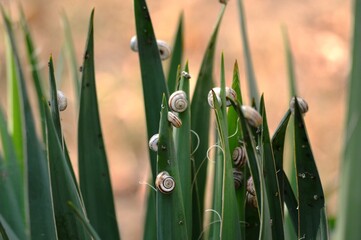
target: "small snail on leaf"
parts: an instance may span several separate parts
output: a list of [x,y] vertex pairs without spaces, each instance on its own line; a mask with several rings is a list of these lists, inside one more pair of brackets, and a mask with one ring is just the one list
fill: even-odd
[[175,186],[175,182],[174,178],[170,176],[168,172],[164,171],[162,172],[161,172],[157,175],[155,184],[158,190],[163,193],[165,194],[169,194],[170,193],[174,190]]
[[236,189],[240,188],[243,182],[243,174],[242,172],[237,170],[238,169],[234,169],[233,172],[234,184]]
[[261,116],[258,112],[258,111],[253,108],[249,106],[242,105],[241,108],[243,114],[249,124],[257,129],[261,124],[262,126],[263,120]]
[[174,127],[179,128],[182,126],[182,122],[180,118],[174,113],[172,112],[168,112],[168,120]]
[[59,111],[64,111],[67,107],[67,99],[65,95],[62,91],[58,90],[57,91],[57,97],[58,107]]
[[233,152],[232,154],[232,158],[235,166],[239,168],[243,167],[245,165],[246,161],[246,153],[244,147],[236,147]]
[[[169,58],[171,54],[171,48],[165,41],[161,40],[157,40],[157,44],[161,60],[165,60]],[[130,41],[130,46],[132,51],[133,50],[134,52],[138,52],[139,48],[138,47],[137,37],[135,36],[133,36]]]
[[[303,114],[307,113],[309,108],[307,102],[302,98],[301,97],[297,97],[297,101],[299,105],[301,113]],[[290,102],[290,109],[292,113],[294,113],[295,107],[295,97],[292,97],[291,101]]]
[[158,150],[158,146],[159,134],[156,134],[152,136],[149,141],[149,148],[154,151],[157,152]]
[[[210,107],[214,108],[213,98],[212,91],[212,90],[215,92],[218,103],[221,105],[221,99],[220,95],[221,89],[220,87],[216,87],[209,91],[208,98],[208,102],[210,106]],[[237,95],[235,91],[231,88],[227,87],[225,88],[226,100],[226,105],[227,107],[231,105],[231,100],[235,101],[237,97]]]
[[184,112],[186,109],[188,105],[188,102],[187,97],[185,92],[181,90],[179,90],[175,92],[169,97],[169,103],[168,101],[169,107],[170,109],[176,112]]

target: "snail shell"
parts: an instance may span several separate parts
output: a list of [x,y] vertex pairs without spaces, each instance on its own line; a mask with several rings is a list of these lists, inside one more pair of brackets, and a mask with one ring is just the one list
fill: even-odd
[[[161,40],[157,40],[157,44],[161,60],[165,60],[169,58],[171,54],[171,49],[170,47],[165,41]],[[130,41],[130,47],[134,52],[138,52],[139,48],[138,47],[137,36],[133,36]]]
[[[304,114],[309,110],[308,105],[306,101],[302,98],[301,97],[297,97],[297,101],[299,105],[301,113]],[[294,113],[295,107],[295,97],[293,97],[290,102],[290,109],[292,113]]]
[[65,95],[62,91],[58,90],[57,91],[57,97],[58,107],[59,111],[64,111],[67,107],[67,99]]
[[247,204],[255,208],[259,207],[258,206],[257,200],[256,196],[251,194],[248,191],[246,194],[246,200]]
[[234,184],[236,189],[240,188],[243,182],[243,174],[242,172],[235,169],[233,170]]
[[138,47],[137,36],[133,36],[130,41],[130,47],[132,51],[137,52],[138,52]]
[[[208,97],[208,102],[211,107],[214,108],[213,99],[212,90],[215,92],[218,103],[221,105],[221,99],[220,95],[221,89],[220,87],[215,87],[209,92]],[[231,101],[229,100],[235,101],[236,99],[237,94],[236,93],[232,88],[227,87],[225,88],[226,96],[226,105],[227,107],[231,105]]]
[[156,178],[156,182],[155,184],[158,190],[163,193],[165,194],[169,194],[170,193],[174,190],[175,186],[175,182],[173,177],[170,176],[168,172],[164,171],[158,174]]
[[191,77],[191,75],[187,72],[186,71],[182,71],[181,75],[185,78],[190,79]]
[[256,195],[254,184],[253,179],[251,176],[247,181],[247,185],[246,189],[248,193],[254,196]]
[[244,166],[246,162],[246,153],[244,148],[242,147],[236,147],[233,152],[232,154],[232,158],[236,167],[240,168]]
[[185,92],[181,90],[174,92],[169,98],[169,108],[174,111],[177,112],[181,112],[185,111],[188,105],[187,97]]
[[149,141],[149,148],[154,151],[157,152],[158,150],[158,146],[159,134],[156,134],[152,136]]
[[262,125],[263,120],[261,116],[258,112],[258,111],[253,108],[249,106],[243,106],[245,105],[241,106],[241,110],[242,110],[244,116],[247,120],[250,125],[257,128],[261,125]]
[[168,112],[168,120],[174,127],[179,128],[181,127],[182,123],[181,119],[175,114],[172,112]]
[[171,54],[171,49],[169,45],[164,41],[160,40],[157,40],[157,43],[160,56],[161,60],[165,60],[169,58]]

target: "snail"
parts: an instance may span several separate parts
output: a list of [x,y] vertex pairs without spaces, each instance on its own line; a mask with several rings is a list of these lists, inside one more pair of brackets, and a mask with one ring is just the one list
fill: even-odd
[[253,207],[256,208],[258,207],[258,204],[256,196],[251,194],[248,191],[246,194],[246,202],[248,205]]
[[182,71],[181,75],[185,78],[190,79],[191,77],[191,75],[187,72],[186,71]]
[[172,112],[168,112],[168,120],[174,127],[179,128],[181,127],[182,123],[181,119],[174,113]]
[[233,171],[234,184],[236,189],[240,188],[243,182],[243,174],[242,172],[235,169]]
[[[221,89],[222,88],[216,87],[211,90],[208,95],[208,102],[211,107],[214,108],[213,99],[213,97],[212,90],[215,92],[218,103],[221,105],[221,99],[220,95]],[[237,97],[236,97],[237,95],[235,91],[231,88],[227,87],[225,88],[226,98],[226,105],[227,107],[231,105],[231,101],[229,100],[235,101]]]
[[240,168],[244,166],[246,162],[246,153],[244,148],[242,147],[236,147],[233,152],[232,154],[232,158],[236,167]]
[[256,195],[256,194],[254,186],[253,178],[251,177],[247,180],[247,184],[246,189],[248,193],[254,196]]
[[149,141],[149,148],[154,151],[157,152],[158,150],[158,146],[159,134],[156,134],[152,136]]
[[[165,41],[161,40],[157,40],[157,44],[161,60],[165,60],[169,58],[171,54],[171,49],[170,47]],[[130,47],[134,52],[138,52],[139,48],[138,47],[137,37],[135,36],[133,36],[130,41]]]
[[175,182],[174,178],[170,176],[168,172],[164,171],[162,172],[161,172],[157,175],[155,184],[158,190],[163,193],[165,194],[169,194],[170,193],[174,190],[175,186]]
[[[297,101],[299,105],[300,110],[302,114],[305,114],[308,110],[309,109],[308,106],[307,102],[302,98],[301,97],[297,97]],[[293,97],[290,102],[290,109],[292,113],[294,113],[295,107],[295,97]]]
[[175,92],[169,97],[169,108],[174,111],[177,112],[181,112],[185,111],[188,105],[187,97],[185,92],[181,90],[179,90]]
[[258,112],[258,111],[253,108],[252,107],[243,105],[242,107],[241,105],[241,109],[242,111],[244,116],[247,120],[250,125],[257,128],[261,125],[263,121],[261,116]]
[[67,107],[67,99],[63,92],[59,90],[57,90],[57,97],[58,107],[59,111],[64,111]]

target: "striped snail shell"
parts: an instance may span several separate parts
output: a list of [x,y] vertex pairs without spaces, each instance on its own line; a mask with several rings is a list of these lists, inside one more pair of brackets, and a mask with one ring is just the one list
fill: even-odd
[[187,97],[185,92],[181,90],[179,90],[175,92],[169,97],[169,103],[168,101],[169,107],[170,109],[176,112],[181,112],[185,111],[188,105]]
[[240,188],[243,182],[243,174],[242,172],[235,169],[233,171],[234,184],[236,189]]
[[[306,101],[302,98],[301,97],[297,97],[297,101],[299,105],[301,113],[304,114],[309,110],[308,105]],[[290,109],[292,113],[294,113],[295,107],[295,97],[293,97],[290,102]]]
[[245,165],[246,161],[246,153],[244,148],[242,147],[236,147],[233,152],[232,154],[232,158],[235,166],[239,168],[243,167]]
[[181,119],[174,113],[172,112],[168,112],[168,120],[174,127],[179,128],[181,127],[182,123]]
[[165,194],[169,194],[170,193],[174,190],[175,186],[175,182],[174,178],[170,176],[168,172],[164,171],[158,174],[156,178],[156,182],[155,184],[158,190],[163,193]]
[[59,111],[64,111],[67,107],[67,99],[65,95],[62,91],[58,90],[57,91],[57,97],[58,107]]
[[171,49],[169,45],[164,41],[160,40],[157,40],[157,43],[160,56],[161,60],[165,60],[169,58],[171,54]]
[[[214,108],[213,99],[213,97],[212,90],[215,92],[218,103],[221,105],[221,99],[220,95],[221,89],[220,87],[215,87],[210,91],[208,95],[208,102],[211,107]],[[225,88],[226,98],[226,105],[227,107],[231,105],[231,100],[235,101],[237,97],[236,97],[237,95],[235,91],[231,88],[227,87]]]
[[156,134],[152,136],[149,141],[149,148],[154,151],[157,152],[158,150],[158,146],[159,134]]
[[261,125],[262,125],[263,120],[261,116],[258,112],[258,111],[253,108],[252,107],[243,105],[242,107],[241,105],[241,109],[242,111],[244,116],[250,125],[257,128]]

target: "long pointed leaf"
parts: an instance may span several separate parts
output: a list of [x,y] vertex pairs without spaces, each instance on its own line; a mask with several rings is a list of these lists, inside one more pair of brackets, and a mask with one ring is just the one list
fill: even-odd
[[79,118],[78,127],[78,134],[79,174],[80,188],[82,193],[85,206],[90,222],[101,237],[105,239],[120,239],[117,222],[110,177],[99,115],[96,88],[94,63],[93,21],[94,9],[91,14],[87,42],[84,57],[83,68]]

